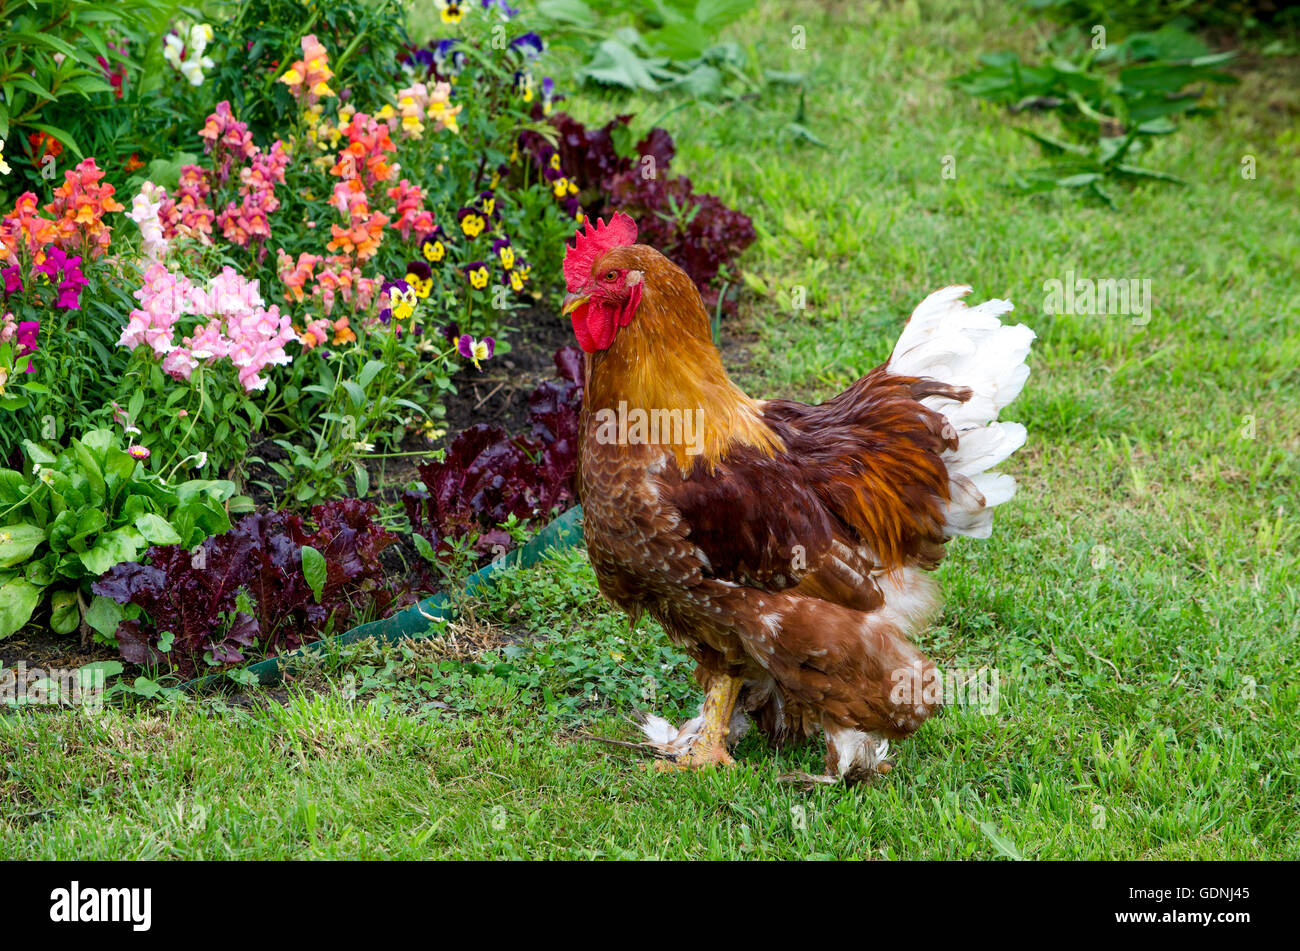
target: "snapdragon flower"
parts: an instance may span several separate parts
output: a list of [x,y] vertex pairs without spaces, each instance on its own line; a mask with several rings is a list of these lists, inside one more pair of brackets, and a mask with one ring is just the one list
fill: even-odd
[[214,37],[213,28],[207,24],[195,24],[186,29],[183,23],[178,23],[176,29],[163,37],[163,59],[179,72],[194,87],[202,86],[205,78],[204,71],[214,68],[215,64],[212,59],[204,54],[207,47]]

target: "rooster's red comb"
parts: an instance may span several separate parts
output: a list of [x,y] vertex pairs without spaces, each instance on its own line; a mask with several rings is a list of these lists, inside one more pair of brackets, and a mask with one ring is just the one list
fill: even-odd
[[588,282],[595,262],[605,253],[616,247],[635,244],[637,236],[637,227],[633,219],[623,212],[616,212],[608,223],[598,219],[593,227],[591,219],[587,219],[585,230],[577,231],[573,246],[566,246],[566,253],[563,264],[563,271],[567,287],[570,292],[575,292]]

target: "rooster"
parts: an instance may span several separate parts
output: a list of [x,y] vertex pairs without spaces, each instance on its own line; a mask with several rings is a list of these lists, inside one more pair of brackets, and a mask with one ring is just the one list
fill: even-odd
[[728,379],[699,292],[685,273],[652,247],[637,244],[633,219],[618,212],[611,221],[588,222],[566,251],[563,268],[568,293],[562,307],[586,356],[577,481],[589,557],[602,594],[634,619],[648,613],[693,660],[705,697],[698,716],[679,728],[654,715],[642,719],[648,742],[674,769],[733,763],[729,750],[752,720],[777,744],[825,734],[827,781],[859,782],[890,767],[887,742],[915,732],[941,700],[931,689],[936,669],[910,642],[939,609],[935,585],[926,572],[938,566],[950,537],[989,537],[993,509],[1013,497],[1016,481],[992,470],[1025,442],[1025,428],[996,416],[1019,393],[1029,373],[1024,360],[1035,335],[1026,326],[1000,323],[1013,306],[1001,299],[966,308],[967,287],[951,286],[931,294],[913,312],[889,361],[822,405],[752,398]]

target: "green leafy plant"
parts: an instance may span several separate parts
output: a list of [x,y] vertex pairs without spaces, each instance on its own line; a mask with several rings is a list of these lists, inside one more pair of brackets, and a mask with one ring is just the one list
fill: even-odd
[[1182,184],[1175,175],[1136,164],[1153,138],[1174,133],[1176,117],[1205,114],[1214,108],[1205,98],[1209,86],[1236,83],[1236,78],[1215,68],[1233,58],[1234,52],[1211,54],[1199,39],[1173,27],[1153,33],[1134,34],[1121,43],[1090,51],[1079,61],[1058,54],[1042,65],[1023,64],[1014,52],[983,55],[980,68],[951,79],[951,86],[1008,108],[1012,113],[1049,112],[1058,117],[1064,135],[1058,136],[1021,125],[1015,130],[1038,143],[1049,163],[1018,174],[1016,186],[1030,193],[1077,188],[1113,207],[1113,199],[1103,186],[1107,182],[1162,181]]
[[[124,57],[110,46],[113,30],[133,28],[152,20],[169,5],[159,0],[124,0],[115,3],[102,0],[0,0],[0,22],[5,25],[0,41],[0,139],[21,139],[25,145],[28,136],[50,136],[81,158],[83,154],[77,135],[65,124],[47,122],[46,109],[70,101],[85,102],[97,94],[114,94],[113,77]],[[39,175],[39,167],[28,166],[30,178]]]
[[[600,16],[581,0],[543,0],[538,13],[569,29],[573,38],[588,41],[587,62],[578,72],[578,77],[597,85],[649,92],[673,91],[697,98],[728,99],[758,91],[772,76],[755,72],[739,44],[718,41],[719,32],[754,7],[753,0],[647,0],[600,5]],[[625,22],[612,32],[602,24],[613,20]]]
[[234,112],[248,124],[257,139],[271,138],[296,117],[297,105],[285,85],[277,81],[290,62],[301,57],[299,45],[303,35],[314,34],[331,52],[331,62],[338,88],[353,88],[363,109],[368,98],[387,86],[392,80],[392,63],[397,49],[406,39],[401,0],[249,0],[238,5],[231,18],[216,22],[216,47],[227,51],[212,74],[213,101],[230,100]]
[[1226,3],[1221,0],[1024,0],[1025,6],[1061,22],[1090,26],[1097,24],[1115,24],[1131,29],[1156,28],[1171,21],[1176,17],[1192,25],[1235,28],[1245,30],[1253,29],[1264,23],[1281,24],[1289,21],[1293,25],[1299,22],[1297,8],[1283,0],[1236,0]]
[[[394,332],[368,333],[363,329],[361,338],[347,351],[316,363],[317,381],[302,385],[298,401],[310,409],[303,416],[313,421],[304,427],[309,439],[277,439],[273,442],[287,454],[285,461],[253,459],[266,465],[282,480],[284,495],[296,505],[313,505],[348,493],[347,476],[352,476],[356,496],[365,498],[370,488],[370,477],[364,462],[379,441],[392,448],[399,442],[413,416],[428,418],[427,406],[414,402],[407,395],[420,384],[433,385],[439,394],[450,390],[451,346],[426,354],[416,349],[422,339],[408,331],[400,336]],[[372,352],[379,352],[380,358],[365,359]]]
[[148,472],[137,457],[126,450],[112,429],[92,430],[56,454],[29,440],[24,442],[24,472],[0,468],[0,637],[7,637],[25,625],[43,603],[49,602],[49,627],[64,635],[81,628],[84,639],[91,633],[108,643],[125,614],[112,600],[90,595],[90,583],[116,564],[137,559],[149,545],[194,546],[210,536],[230,529],[228,511],[249,508],[248,500],[235,497],[236,486],[229,481],[195,480],[172,484],[160,474]]

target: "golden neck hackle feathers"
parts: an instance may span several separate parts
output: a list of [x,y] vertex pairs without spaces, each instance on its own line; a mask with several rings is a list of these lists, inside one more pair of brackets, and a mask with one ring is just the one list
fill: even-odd
[[688,475],[698,461],[710,473],[729,452],[741,446],[753,446],[771,457],[785,448],[780,438],[764,421],[760,402],[749,397],[729,379],[716,346],[712,343],[710,323],[697,290],[687,275],[661,255],[646,246],[632,246],[619,251],[634,252],[635,266],[643,270],[645,285],[641,302],[629,326],[622,328],[609,349],[589,355],[586,411],[617,410],[621,401],[631,408],[697,414],[701,431],[693,447],[680,442],[669,443],[682,475]]

